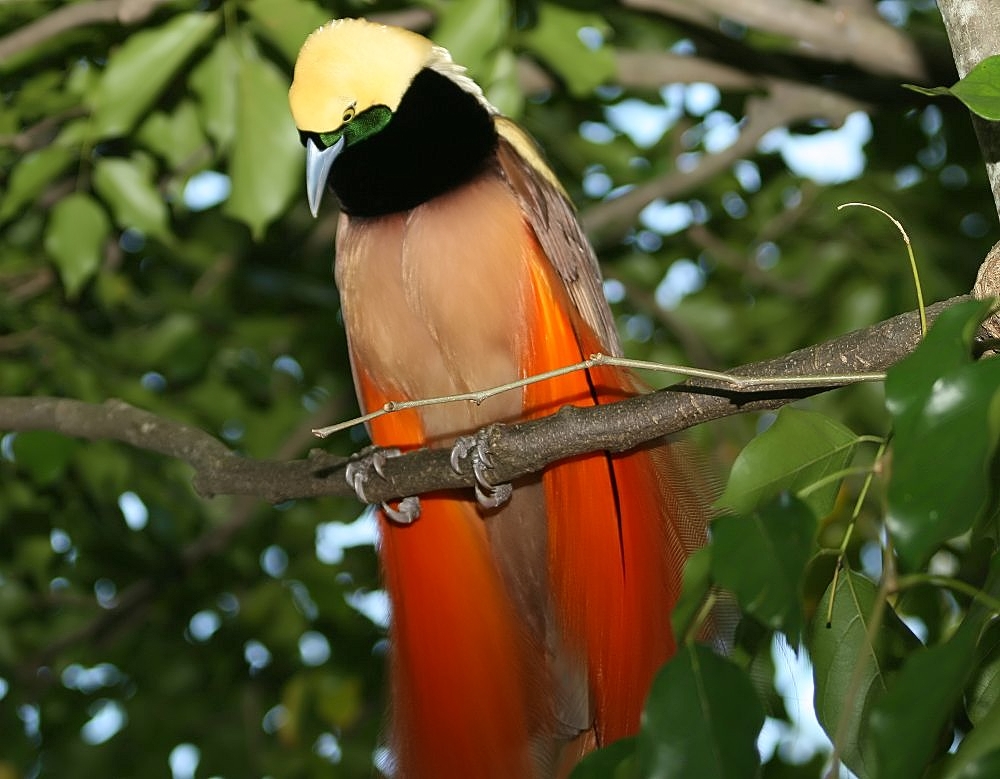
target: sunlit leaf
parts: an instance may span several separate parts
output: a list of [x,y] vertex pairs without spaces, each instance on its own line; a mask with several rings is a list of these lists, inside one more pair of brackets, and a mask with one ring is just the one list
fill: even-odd
[[[609,33],[609,27],[605,19],[598,14],[577,11],[554,3],[542,3],[539,8],[538,24],[520,35],[520,42],[532,51],[558,74],[573,95],[580,97],[588,95],[596,88],[612,79],[616,72],[616,62],[612,48],[602,39]],[[589,31],[591,37],[600,41],[595,45],[589,45],[581,35],[581,30]]]
[[790,495],[786,495],[746,515],[723,515],[712,523],[711,561],[713,577],[718,584],[734,593],[741,607],[769,627],[784,631],[793,645],[797,645],[803,618],[801,583],[807,563],[813,551],[817,520],[808,506]]
[[29,153],[22,158],[13,169],[0,202],[0,220],[5,220],[16,214],[21,208],[32,201],[50,185],[54,179],[66,170],[78,155],[70,149],[55,145]]
[[68,297],[75,297],[83,286],[97,271],[101,264],[105,242],[110,232],[110,222],[104,211],[90,196],[80,193],[74,193],[60,200],[53,209],[45,232],[45,250],[55,261]]
[[972,112],[989,121],[1000,121],[1000,55],[992,55],[982,60],[951,88],[943,87],[926,88],[910,84],[904,86],[919,93],[931,96],[950,95],[960,100]]
[[235,135],[237,122],[239,55],[235,45],[228,37],[218,39],[209,54],[201,60],[191,73],[189,80],[190,87],[198,97],[197,110],[206,133],[213,139],[220,150],[227,151]]
[[159,111],[152,114],[139,127],[137,137],[146,148],[160,156],[174,169],[191,169],[198,158],[203,161],[208,158],[204,148],[207,142],[200,125],[198,111],[193,101],[185,100],[179,104],[175,110],[169,114]]
[[960,100],[972,111],[983,118],[995,122],[1000,121],[1000,55],[993,55],[981,61],[951,88],[952,94]]
[[289,63],[293,63],[306,37],[317,28],[331,19],[331,13],[316,3],[305,0],[248,0],[242,6],[254,21],[262,36],[274,43],[285,57]]
[[494,60],[492,73],[483,87],[488,100],[504,115],[516,119],[522,115],[525,102],[525,93],[518,80],[518,61],[516,55],[508,49],[503,49]]
[[488,77],[492,75],[492,65],[505,34],[504,26],[497,23],[506,13],[504,0],[454,0],[440,5],[440,13],[433,35],[435,42],[448,49],[455,61],[468,68],[471,76],[486,87],[489,82]]
[[809,487],[802,499],[818,517],[824,517],[832,510],[839,486],[839,479],[818,487],[815,483],[847,467],[857,443],[857,437],[840,423],[820,413],[783,407],[770,427],[751,441],[740,453],[733,465],[725,491],[717,502],[717,506],[738,513],[747,513],[786,490],[794,494]]
[[122,46],[109,57],[107,66],[88,101],[93,113],[92,131],[95,137],[117,136],[127,133],[146,112],[191,55],[210,35],[216,26],[218,16],[212,13],[191,12],[177,15],[159,27],[142,31],[130,36]]
[[168,220],[169,216],[166,204],[145,170],[133,160],[120,158],[100,158],[94,166],[93,180],[95,190],[109,206],[119,227],[123,229],[136,229],[143,233],[163,239],[169,236]]
[[717,779],[753,776],[760,765],[755,741],[764,721],[764,712],[748,677],[739,667],[704,646],[696,644],[683,646],[659,673],[654,681],[644,713],[637,748],[639,776],[661,779],[690,779]]
[[232,182],[232,192],[224,207],[226,213],[246,223],[255,237],[260,237],[265,227],[286,208],[295,194],[304,191],[304,156],[297,132],[288,109],[287,98],[288,82],[285,76],[271,63],[258,55],[247,40],[238,75],[238,102],[236,134],[231,153],[230,175]]
[[911,568],[923,562],[941,543],[968,530],[983,514],[994,492],[990,466],[1000,433],[1000,360],[971,361],[971,342],[979,323],[991,305],[990,301],[972,301],[946,309],[939,317],[921,345],[912,354],[889,371],[886,383],[886,403],[894,421],[893,457],[886,522],[902,561]]

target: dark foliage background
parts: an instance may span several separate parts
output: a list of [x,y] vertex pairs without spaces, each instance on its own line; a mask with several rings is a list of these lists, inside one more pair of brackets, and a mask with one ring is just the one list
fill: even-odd
[[[916,297],[903,244],[893,225],[872,210],[836,208],[849,200],[881,206],[903,222],[914,245],[928,301],[965,293],[996,234],[996,215],[967,111],[955,101],[930,101],[900,84],[953,84],[957,77],[939,12],[930,0],[796,0],[751,4],[722,0],[443,0],[413,4],[274,0],[91,0],[62,4],[37,0],[0,5],[0,394],[101,401],[112,397],[204,429],[249,458],[301,458],[315,443],[309,429],[356,414],[331,267],[336,215],[329,206],[315,222],[304,203],[302,152],[285,104],[292,63],[305,34],[332,16],[363,15],[415,27],[451,49],[495,102],[535,135],[576,203],[599,252],[628,352],[633,357],[718,369],[779,355],[914,308]],[[357,501],[338,498],[293,500],[274,507],[252,497],[198,497],[187,465],[141,449],[43,431],[19,432],[18,418],[0,412],[0,777],[191,776],[273,776],[371,776],[383,714],[384,628],[376,563]],[[805,637],[817,666],[817,712],[847,766],[866,776],[971,776],[996,762],[994,600],[973,593],[992,590],[995,379],[968,359],[968,343],[982,309],[963,309],[891,392],[871,383],[815,397],[771,427],[745,472],[776,469],[765,485],[731,480],[713,548],[692,568],[690,618],[709,580],[733,590],[745,611],[730,660],[690,644],[663,673],[640,739],[595,757],[586,776],[818,776],[828,758],[821,753],[804,764],[781,745],[762,770],[754,743],[764,712],[782,722],[790,716],[773,687],[772,636]],[[689,434],[723,478],[746,443],[775,417],[739,416],[701,426]],[[794,146],[845,124],[862,130],[864,165],[853,171],[823,146],[822,182],[789,159]],[[941,378],[962,390],[963,418],[924,416]],[[956,503],[908,503],[913,490],[941,500],[949,473],[963,487]],[[683,731],[687,762],[663,768],[669,738]],[[323,445],[346,455],[366,443],[357,429]],[[911,542],[935,511],[952,518],[940,534]],[[942,760],[953,734],[968,734],[959,761]],[[878,444],[894,424],[897,436],[891,462]]]

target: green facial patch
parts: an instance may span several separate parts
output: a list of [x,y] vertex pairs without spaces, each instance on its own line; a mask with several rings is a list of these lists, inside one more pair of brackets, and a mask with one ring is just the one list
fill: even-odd
[[343,137],[347,147],[365,139],[383,129],[389,122],[392,117],[391,109],[383,105],[375,105],[349,119],[336,130],[328,133],[319,133],[318,137],[327,149],[332,146]]

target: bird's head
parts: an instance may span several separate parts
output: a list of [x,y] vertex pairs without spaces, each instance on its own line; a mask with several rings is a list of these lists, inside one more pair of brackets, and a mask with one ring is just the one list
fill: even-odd
[[360,19],[341,19],[329,22],[312,33],[303,44],[296,62],[289,98],[291,112],[307,151],[307,191],[310,208],[315,216],[333,163],[341,153],[376,136],[390,124],[417,75],[428,68],[444,76],[480,103],[485,111],[492,112],[479,87],[464,74],[464,69],[454,64],[448,52],[420,35],[401,28],[387,26]]

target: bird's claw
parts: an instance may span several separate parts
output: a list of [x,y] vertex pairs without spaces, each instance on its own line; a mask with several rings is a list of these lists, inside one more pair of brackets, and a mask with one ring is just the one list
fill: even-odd
[[380,477],[385,478],[384,466],[388,458],[401,455],[400,449],[370,447],[360,453],[350,462],[345,466],[345,479],[360,500],[364,503],[370,503],[364,492],[364,485],[373,470]]
[[[361,502],[371,504],[364,492],[364,484],[370,477],[372,472],[385,479],[384,468],[387,458],[400,456],[400,449],[371,447],[355,459],[348,463],[345,468],[345,478],[348,484],[354,491]],[[386,502],[380,502],[381,509],[389,520],[397,524],[412,524],[420,515],[420,504],[418,496],[410,496],[399,501],[397,508]]]
[[475,494],[478,503],[485,508],[497,508],[509,500],[514,490],[510,482],[494,485],[487,479],[486,472],[494,466],[488,443],[481,432],[475,435],[458,437],[452,449],[450,460],[452,470],[461,474],[461,462],[466,459],[470,459],[475,480]]
[[398,502],[398,507],[394,507],[387,502],[381,502],[380,507],[387,519],[396,524],[403,525],[409,525],[419,518],[421,510],[420,502],[418,496],[408,496]]

